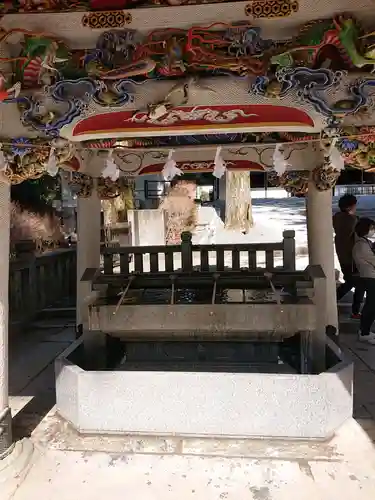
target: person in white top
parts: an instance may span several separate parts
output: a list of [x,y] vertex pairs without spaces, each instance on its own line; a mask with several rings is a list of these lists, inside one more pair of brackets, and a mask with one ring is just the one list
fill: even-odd
[[368,218],[360,218],[355,228],[356,238],[353,248],[353,258],[359,273],[360,280],[366,293],[366,299],[362,311],[360,325],[359,340],[367,342],[375,345],[375,333],[371,332],[371,328],[375,320],[375,255],[373,243],[370,239],[375,233],[375,221]]

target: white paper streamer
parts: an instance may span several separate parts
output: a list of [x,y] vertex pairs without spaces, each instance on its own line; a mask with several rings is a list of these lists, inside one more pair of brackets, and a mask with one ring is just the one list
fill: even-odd
[[102,177],[106,178],[110,178],[114,183],[118,179],[120,175],[120,171],[113,159],[113,151],[111,150],[106,160],[106,165],[102,172]]
[[274,169],[278,176],[281,176],[286,171],[288,164],[281,150],[281,145],[277,144],[274,151],[273,158],[273,165]]
[[216,152],[214,161],[214,165],[213,176],[220,179],[225,173],[226,169],[226,164],[221,154],[222,146],[218,146]]
[[332,143],[330,150],[329,158],[331,167],[335,170],[340,171],[344,170],[345,166],[345,162],[338,149],[336,146],[336,141],[335,139]]
[[4,154],[3,150],[1,148],[2,148],[2,144],[0,143],[0,172],[1,172],[5,171],[8,165],[8,161]]
[[57,161],[55,153],[55,148],[51,147],[49,156],[48,161],[46,165],[46,172],[51,176],[56,176],[58,172],[59,168],[57,164]]
[[176,161],[172,158],[174,151],[175,150],[170,150],[168,156],[167,160],[163,168],[162,173],[163,176],[165,180],[169,181],[173,179],[174,177],[182,175],[182,170],[177,167]]

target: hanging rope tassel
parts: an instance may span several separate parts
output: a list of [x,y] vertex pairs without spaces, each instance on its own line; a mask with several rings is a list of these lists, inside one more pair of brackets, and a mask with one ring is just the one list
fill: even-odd
[[177,164],[173,157],[174,150],[170,150],[168,156],[167,160],[163,168],[162,173],[163,176],[166,181],[171,181],[174,177],[179,176],[183,174],[182,170],[177,167]]
[[335,170],[340,171],[344,170],[345,166],[345,164],[344,160],[339,151],[336,145],[337,139],[334,139],[331,144],[330,152],[329,155],[329,159],[331,167]]
[[220,179],[225,174],[226,170],[226,164],[221,154],[222,148],[220,145],[219,147],[217,147],[214,161],[214,165],[213,176]]

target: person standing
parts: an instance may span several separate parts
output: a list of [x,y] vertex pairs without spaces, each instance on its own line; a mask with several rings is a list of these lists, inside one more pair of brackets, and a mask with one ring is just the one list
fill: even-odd
[[369,238],[373,237],[375,233],[375,221],[368,218],[360,218],[355,228],[356,234],[356,240],[353,249],[353,256],[362,284],[363,288],[366,293],[366,299],[362,311],[359,335],[359,340],[367,342],[375,345],[375,333],[371,332],[371,328],[375,320],[375,255],[372,243]]
[[352,319],[360,319],[360,310],[362,302],[364,298],[364,291],[357,276],[357,270],[353,258],[353,249],[355,241],[355,229],[358,219],[356,215],[357,198],[354,195],[346,194],[340,198],[338,205],[340,210],[333,217],[333,226],[335,234],[335,246],[336,252],[344,278],[344,282],[337,288],[337,301],[339,301],[350,291],[354,288],[354,292],[352,306]]

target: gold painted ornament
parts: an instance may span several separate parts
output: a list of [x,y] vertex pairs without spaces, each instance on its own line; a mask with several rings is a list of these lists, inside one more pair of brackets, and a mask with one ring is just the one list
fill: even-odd
[[90,176],[77,172],[73,172],[71,178],[68,183],[73,193],[79,197],[86,198],[90,197],[92,193],[94,185],[93,178]]
[[108,200],[116,198],[121,194],[122,188],[122,182],[121,178],[114,181],[109,178],[104,178],[102,177],[98,179],[97,191],[99,198],[102,200]]
[[299,5],[298,0],[255,0],[245,6],[245,14],[252,17],[257,18],[265,18],[288,17],[299,10]]
[[295,170],[293,171],[287,171],[280,176],[280,185],[289,193],[295,196],[299,196],[307,194],[308,189],[309,175],[309,171],[305,170]]
[[121,204],[124,204],[124,196],[121,196],[126,194],[128,197],[132,190],[133,182],[128,179],[124,177],[121,177],[115,181],[114,181],[109,178],[104,178],[102,177],[98,179],[97,191],[99,196],[101,200],[116,200],[115,204],[119,212],[126,209],[125,204],[121,209]]
[[3,173],[5,178],[13,185],[19,184],[27,180],[36,180],[43,176],[46,172],[45,166],[49,156],[49,149],[39,148],[40,149],[35,149],[26,154],[21,156],[17,155],[12,156],[7,154],[8,163]]
[[319,166],[314,169],[312,174],[313,178],[316,188],[320,191],[324,191],[332,189],[335,185],[341,173],[342,172],[336,169],[335,170],[332,166],[328,166],[324,164]]
[[85,14],[82,18],[82,25],[89,28],[94,29],[103,29],[120,28],[124,27],[132,22],[132,17],[129,12],[121,11],[102,11],[98,12],[92,12]]

